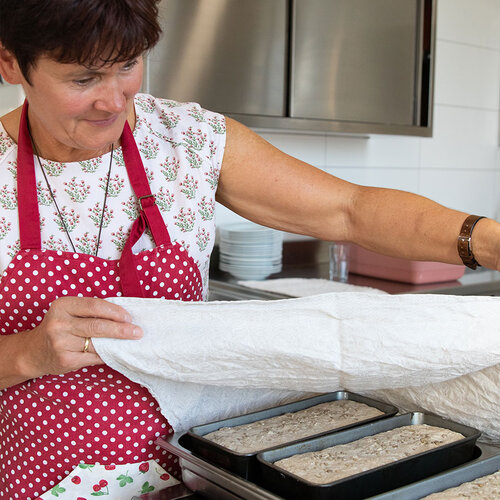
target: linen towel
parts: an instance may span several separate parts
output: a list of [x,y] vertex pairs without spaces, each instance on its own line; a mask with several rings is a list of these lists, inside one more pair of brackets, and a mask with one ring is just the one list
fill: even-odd
[[285,294],[294,297],[301,297],[326,293],[337,292],[361,292],[379,294],[384,294],[387,292],[374,288],[355,285],[323,279],[313,278],[280,278],[261,281],[245,280],[247,281],[237,281],[240,285],[261,290]]
[[403,388],[404,399],[428,411],[478,427],[490,441],[500,442],[500,302],[495,297],[462,297],[439,295],[399,295],[352,293],[327,294],[286,300],[191,303],[158,299],[116,298],[110,300],[125,307],[145,332],[142,340],[93,339],[96,350],[105,362],[131,379],[147,387],[157,399],[164,414],[177,432],[190,426],[272,405],[311,392],[327,392],[344,389],[362,393],[385,390],[387,399],[398,400],[396,391]]

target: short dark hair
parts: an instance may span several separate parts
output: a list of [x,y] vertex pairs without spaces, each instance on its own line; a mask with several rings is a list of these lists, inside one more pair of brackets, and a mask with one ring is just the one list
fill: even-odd
[[64,63],[76,63],[91,67],[131,60],[153,47],[159,39],[161,32],[158,20],[158,0],[0,0],[0,43],[15,56],[25,79],[30,83],[29,74],[40,56],[47,55],[57,61]]

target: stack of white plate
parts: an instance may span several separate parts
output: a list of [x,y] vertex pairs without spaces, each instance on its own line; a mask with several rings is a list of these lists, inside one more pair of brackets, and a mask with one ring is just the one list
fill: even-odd
[[249,222],[240,222],[242,223],[228,224],[220,227],[220,236],[219,245],[220,253],[219,268],[237,278],[245,280],[257,280],[264,279],[271,274],[281,271],[282,267],[282,252],[283,236],[281,232]]

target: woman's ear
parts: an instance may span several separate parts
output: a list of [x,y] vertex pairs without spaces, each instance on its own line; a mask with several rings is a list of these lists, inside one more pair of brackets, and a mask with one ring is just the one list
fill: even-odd
[[16,58],[12,53],[0,45],[0,74],[4,80],[11,84],[21,84],[23,80],[21,71]]

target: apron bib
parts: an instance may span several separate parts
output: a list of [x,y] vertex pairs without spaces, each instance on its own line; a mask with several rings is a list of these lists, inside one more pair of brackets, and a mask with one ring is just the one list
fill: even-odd
[[[161,415],[157,402],[146,389],[105,365],[87,367],[62,375],[46,375],[0,391],[0,498],[35,498],[61,481],[78,463],[112,465],[132,464],[154,459],[167,471],[179,476],[177,459],[153,444],[158,436],[173,432],[167,420]],[[121,141],[128,176],[140,206],[140,215],[134,223],[120,259],[108,260],[86,254],[46,250],[42,249],[34,162],[27,126],[27,103],[25,103],[21,120],[18,148],[18,204],[20,231],[20,250],[9,264],[0,281],[0,333],[6,335],[32,329],[41,322],[52,301],[63,296],[109,297],[120,296],[154,297],[178,300],[196,301],[202,299],[202,279],[197,266],[184,248],[172,241],[150,189],[142,162],[130,128],[126,121]],[[157,247],[135,254],[132,249],[147,227],[150,231]]]

